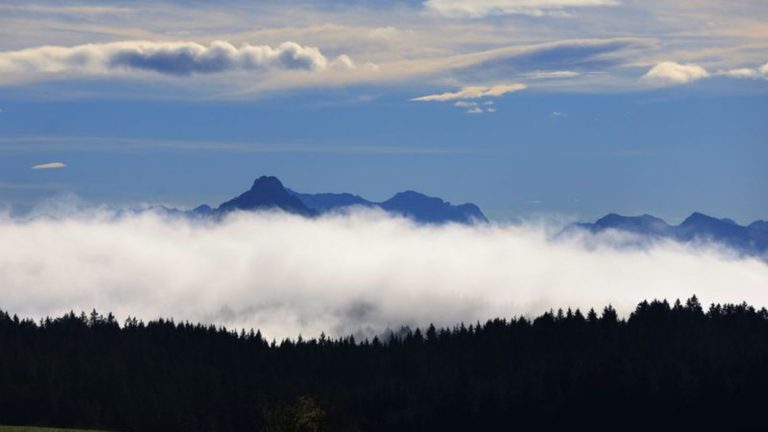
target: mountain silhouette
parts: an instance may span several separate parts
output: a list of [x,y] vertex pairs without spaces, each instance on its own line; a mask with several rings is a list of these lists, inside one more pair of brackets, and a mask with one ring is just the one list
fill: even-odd
[[367,200],[357,195],[346,193],[329,193],[309,194],[290,191],[307,206],[321,213],[342,210],[354,206],[361,206],[380,209],[396,215],[405,217],[420,223],[429,224],[457,223],[470,224],[479,222],[488,223],[487,219],[480,209],[475,205],[470,203],[459,205],[454,205],[439,198],[429,196],[413,191],[407,191],[398,193],[388,200],[381,202],[375,202]]
[[276,177],[262,176],[255,180],[250,190],[222,204],[215,209],[202,205],[188,212],[195,216],[220,215],[236,210],[249,211],[276,209],[289,213],[305,216],[314,216],[325,213],[343,210],[356,206],[376,208],[426,224],[458,223],[467,224],[489,222],[477,205],[470,203],[455,205],[436,197],[432,197],[413,191],[400,192],[384,202],[374,202],[350,193],[324,193],[310,194],[297,192],[287,188]]
[[569,226],[563,232],[568,232],[574,229],[584,229],[596,234],[607,230],[617,230],[645,236],[660,238],[667,238],[683,242],[709,241],[722,244],[742,253],[750,255],[768,255],[768,221],[756,221],[747,226],[743,226],[730,219],[724,218],[720,219],[697,212],[694,212],[679,225],[669,225],[664,220],[650,215],[634,216],[623,216],[616,214],[610,214],[592,223],[580,223]]
[[476,205],[470,203],[459,205],[454,205],[439,198],[429,196],[413,191],[399,192],[391,198],[379,204],[381,208],[389,212],[401,215],[423,223],[440,223],[451,222],[467,224],[475,222],[488,222],[488,220]]
[[317,211],[309,208],[298,198],[290,193],[275,176],[262,176],[255,180],[250,190],[232,199],[221,204],[214,212],[219,214],[226,213],[236,210],[242,210],[246,211],[278,209],[288,213],[296,214],[304,216],[313,216],[317,215]]
[[357,195],[346,193],[321,193],[315,194],[299,193],[288,189],[289,192],[301,200],[306,206],[322,213],[345,207],[356,206],[364,206],[369,207],[376,206],[376,204]]

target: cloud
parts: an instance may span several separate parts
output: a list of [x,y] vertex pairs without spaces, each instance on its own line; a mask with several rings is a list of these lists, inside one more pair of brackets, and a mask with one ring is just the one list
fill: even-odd
[[667,61],[659,63],[649,70],[643,77],[643,79],[652,82],[662,84],[684,84],[711,76],[704,68],[696,64],[683,64]]
[[755,79],[768,78],[768,64],[755,68],[736,68],[723,71],[709,72],[701,66],[696,64],[681,64],[673,62],[662,62],[650,69],[643,77],[644,80],[666,85],[677,84],[683,84],[707,78],[716,77],[726,77],[740,79]]
[[533,79],[557,79],[574,78],[582,75],[578,72],[572,71],[535,71],[526,74],[526,77]]
[[766,64],[756,68],[743,68],[731,69],[722,73],[720,74],[734,78],[751,79],[764,79],[768,78],[768,62]]
[[483,109],[478,107],[474,107],[466,111],[467,114],[481,114],[485,111]]
[[758,70],[754,69],[746,68],[740,68],[736,69],[732,69],[725,72],[722,74],[735,78],[757,78],[761,76]]
[[427,9],[432,10],[442,15],[455,18],[461,17],[480,18],[489,16],[519,14],[535,16],[554,15],[567,16],[565,10],[569,8],[605,6],[615,6],[619,2],[614,0],[427,0],[424,4]]
[[466,108],[477,107],[479,103],[475,102],[463,101],[458,101],[453,104],[454,106],[462,108]]
[[33,318],[94,308],[115,313],[121,319],[130,315],[149,320],[160,316],[246,328],[260,328],[269,337],[318,336],[322,331],[336,335],[360,331],[369,334],[400,325],[450,325],[497,317],[538,314],[557,307],[598,307],[611,303],[622,313],[630,312],[640,300],[656,298],[686,298],[695,292],[703,302],[749,302],[757,307],[768,305],[768,265],[758,260],[733,258],[716,248],[661,242],[643,250],[615,248],[613,237],[591,237],[590,248],[579,238],[558,242],[548,240],[546,225],[531,223],[517,226],[495,225],[480,227],[457,226],[423,227],[376,212],[361,212],[311,219],[279,214],[236,214],[220,223],[195,223],[147,214],[114,219],[111,215],[75,216],[61,219],[39,218],[27,221],[0,218],[0,239],[15,246],[0,248],[0,296],[4,310]]
[[0,52],[0,74],[65,74],[70,73],[93,74],[104,74],[117,71],[145,71],[174,76],[186,76],[194,74],[210,74],[241,70],[292,70],[315,71],[333,68],[342,69],[356,68],[354,62],[345,54],[331,61],[317,48],[286,42],[274,47],[263,45],[257,46],[245,44],[237,47],[227,41],[215,41],[207,45],[190,42],[122,41],[100,44],[91,44],[68,47],[46,46],[14,51]]
[[31,167],[32,169],[39,170],[60,169],[65,168],[66,166],[67,165],[61,162],[51,162],[49,163],[38,164]]
[[449,92],[438,94],[423,96],[411,99],[413,101],[449,101],[459,99],[474,99],[488,97],[498,97],[510,93],[522,90],[528,87],[524,84],[516,83],[515,84],[497,85],[488,87],[484,86],[474,86],[464,87],[460,90],[456,92]]

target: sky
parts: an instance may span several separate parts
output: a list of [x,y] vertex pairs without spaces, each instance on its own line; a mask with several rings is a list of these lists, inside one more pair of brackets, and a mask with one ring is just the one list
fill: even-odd
[[476,202],[493,220],[510,221],[551,214],[588,221],[610,212],[656,215],[677,223],[695,210],[745,223],[768,217],[768,2],[761,0],[484,0],[174,1],[152,1],[5,1],[0,4],[0,206],[18,213],[62,198],[121,207],[153,203],[188,208],[203,203],[216,205],[242,192],[259,175],[277,175],[287,186],[302,192],[352,192],[376,201],[408,188],[456,202]]

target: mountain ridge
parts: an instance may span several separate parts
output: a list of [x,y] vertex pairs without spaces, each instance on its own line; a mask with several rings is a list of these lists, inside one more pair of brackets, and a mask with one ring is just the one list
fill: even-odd
[[592,223],[585,222],[569,225],[561,233],[567,233],[577,229],[582,229],[592,233],[598,233],[610,230],[614,230],[633,233],[644,237],[673,239],[680,242],[711,241],[722,244],[748,255],[759,255],[768,256],[768,222],[760,220],[753,222],[746,226],[740,225],[731,219],[714,217],[698,212],[694,212],[678,225],[671,225],[662,219],[648,214],[637,216],[624,216],[614,213],[605,216]]
[[249,190],[223,203],[216,208],[204,204],[183,213],[191,216],[200,217],[214,216],[219,217],[236,210],[247,211],[276,210],[308,217],[313,217],[323,214],[342,210],[357,206],[375,208],[410,219],[418,223],[431,224],[456,223],[465,224],[488,223],[488,220],[478,206],[472,203],[465,203],[456,205],[437,197],[430,196],[411,190],[400,192],[383,202],[374,202],[352,193],[322,193],[312,194],[298,192],[285,187],[276,176],[262,176],[256,179]]

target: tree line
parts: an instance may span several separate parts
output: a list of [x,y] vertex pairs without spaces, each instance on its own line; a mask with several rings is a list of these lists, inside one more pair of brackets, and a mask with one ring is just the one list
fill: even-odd
[[130,317],[121,326],[112,314],[82,313],[34,321],[0,312],[0,424],[63,426],[127,432],[180,431],[344,432],[349,431],[469,431],[546,430],[555,428],[640,430],[650,427],[749,429],[761,418],[768,399],[768,311],[743,304],[712,305],[705,311],[695,296],[685,302],[644,301],[624,320],[609,306],[600,311],[554,310],[533,319],[521,317],[443,328],[410,329],[371,340],[326,337],[269,342],[257,331],[237,332],[221,327],[162,319],[145,322]]

